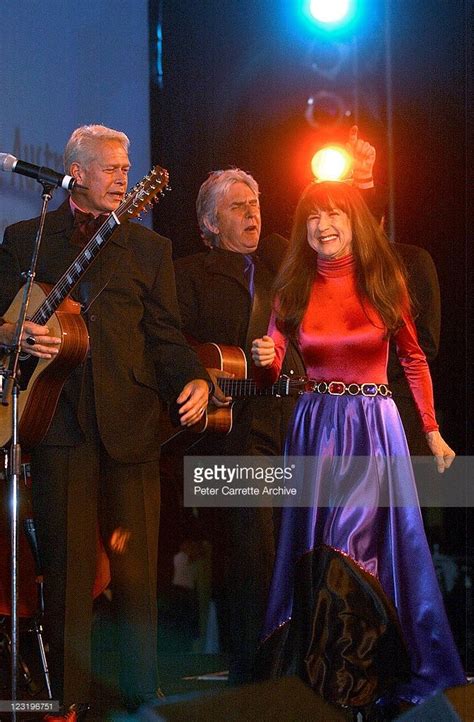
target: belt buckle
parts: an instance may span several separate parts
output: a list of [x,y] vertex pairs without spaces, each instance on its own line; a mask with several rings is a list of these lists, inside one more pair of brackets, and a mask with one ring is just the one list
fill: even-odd
[[330,395],[334,395],[338,396],[344,394],[346,390],[346,386],[344,382],[339,381],[339,382],[335,381],[331,381],[328,386],[328,390],[327,390]]
[[370,397],[374,397],[377,395],[378,389],[377,384],[371,383],[365,383],[361,384],[361,392],[363,396]]

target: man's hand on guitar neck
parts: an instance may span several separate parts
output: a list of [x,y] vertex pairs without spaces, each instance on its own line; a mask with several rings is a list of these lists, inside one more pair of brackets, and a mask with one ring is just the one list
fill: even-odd
[[[61,342],[60,338],[49,335],[49,330],[47,326],[43,326],[27,321],[24,326],[24,329],[21,340],[21,348],[24,352],[36,357],[46,359],[51,359],[58,353]],[[16,325],[12,323],[4,322],[0,326],[0,343],[9,347],[13,343]]]
[[217,407],[222,407],[229,406],[232,401],[232,396],[225,396],[218,384],[218,378],[234,378],[235,374],[230,373],[217,368],[208,368],[206,369],[214,384],[214,392],[211,398],[212,403]]

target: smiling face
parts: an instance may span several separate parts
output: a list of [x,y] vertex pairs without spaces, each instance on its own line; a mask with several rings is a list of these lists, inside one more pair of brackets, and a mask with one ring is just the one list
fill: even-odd
[[74,161],[71,165],[70,173],[80,185],[87,186],[87,190],[75,189],[72,195],[73,199],[82,210],[98,215],[116,210],[122,201],[126,193],[130,163],[127,152],[122,144],[116,140],[94,141],[92,159],[87,162]]
[[228,190],[217,202],[215,223],[205,219],[206,225],[212,233],[218,236],[219,242],[219,247],[236,252],[246,254],[256,250],[260,238],[261,222],[259,202],[258,198],[248,185],[243,182],[234,182]]
[[316,251],[321,258],[330,259],[334,259],[349,255],[352,251],[352,229],[349,217],[345,212],[337,208],[333,208],[328,210],[312,210],[307,219],[307,240],[312,249]]

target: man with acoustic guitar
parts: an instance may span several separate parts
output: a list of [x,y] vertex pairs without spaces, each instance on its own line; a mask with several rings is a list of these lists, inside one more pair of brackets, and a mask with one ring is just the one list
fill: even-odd
[[[209,250],[175,261],[175,269],[178,297],[184,331],[200,343],[210,342],[242,348],[240,377],[246,376],[246,353],[257,329],[266,329],[270,315],[272,282],[286,248],[285,238],[275,235],[259,244],[261,226],[258,185],[252,176],[237,168],[212,172],[200,188],[197,201],[197,214],[203,240]],[[214,530],[211,542],[216,550],[212,558],[222,572],[213,576],[219,583],[221,637],[228,638],[230,655],[229,680],[230,685],[252,683],[255,653],[273,567],[275,540],[273,508],[242,507],[215,509],[206,514],[205,526]],[[227,435],[206,434],[193,448],[193,453],[205,455],[253,455],[274,456],[280,453],[293,402],[290,398],[260,397],[234,400],[229,419],[230,431]],[[297,348],[291,347],[283,372],[294,371],[298,377],[305,372]],[[227,400],[217,386],[214,401],[219,404]],[[223,368],[235,368],[226,356]],[[227,409],[218,407],[219,416]]]
[[[46,624],[53,695],[65,708],[45,719],[83,719],[90,697],[92,586],[95,574],[97,522],[109,553],[119,661],[119,684],[126,706],[132,710],[147,699],[156,697],[159,686],[157,668],[156,570],[160,502],[159,481],[159,385],[171,402],[176,402],[181,425],[195,424],[206,408],[212,381],[181,334],[169,240],[127,220],[139,206],[143,208],[167,182],[167,172],[156,168],[126,197],[130,164],[126,134],[94,124],[76,129],[66,145],[64,165],[77,184],[59,209],[47,214],[34,285],[53,284],[53,291],[41,286],[40,302],[48,294],[39,311],[29,315],[21,341],[22,351],[37,364],[31,378],[40,370],[23,413],[42,416],[49,403],[34,396],[63,374],[51,420],[45,418],[40,440],[31,451],[34,509],[45,579]],[[0,250],[0,342],[7,345],[12,342],[15,316],[9,307],[22,282],[21,274],[29,268],[38,218],[8,226]],[[69,283],[74,300],[66,299],[51,317],[41,309],[62,295]],[[78,365],[64,374],[65,359],[54,369],[68,343],[81,352],[71,352]],[[28,433],[28,418],[22,417],[20,427],[27,439],[39,437]],[[72,324],[64,310],[77,314]],[[48,382],[41,384],[41,364]]]

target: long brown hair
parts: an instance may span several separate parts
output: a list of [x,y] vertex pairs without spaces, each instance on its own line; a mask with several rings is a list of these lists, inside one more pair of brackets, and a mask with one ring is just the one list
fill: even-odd
[[324,182],[308,186],[301,196],[296,209],[291,236],[289,250],[275,283],[277,302],[277,325],[287,336],[296,337],[309,300],[310,290],[316,273],[317,263],[317,253],[309,245],[307,239],[307,218],[315,210],[341,209],[349,217],[353,235],[352,244],[358,293],[362,303],[366,298],[377,310],[389,332],[395,331],[402,323],[402,313],[408,298],[404,267],[381,228],[377,224],[357,189],[340,182]]

